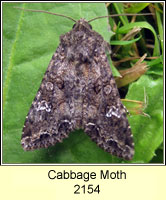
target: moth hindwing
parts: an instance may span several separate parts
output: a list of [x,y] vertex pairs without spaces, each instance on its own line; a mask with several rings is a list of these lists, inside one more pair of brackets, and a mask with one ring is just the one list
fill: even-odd
[[130,127],[126,115],[126,110],[121,102],[117,87],[111,71],[105,50],[106,46],[106,43],[100,34],[94,31],[86,20],[82,19],[76,22],[71,31],[65,34],[60,37],[60,43],[50,62],[39,89],[30,109],[25,122],[21,142],[24,150],[32,150],[40,148],[46,148],[61,141],[68,136],[70,132],[76,129],[83,129],[97,145],[113,155],[129,160],[134,156],[134,145]]

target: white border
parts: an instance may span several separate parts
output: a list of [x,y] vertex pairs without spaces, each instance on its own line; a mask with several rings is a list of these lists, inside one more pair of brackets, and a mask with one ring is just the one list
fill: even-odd
[[[2,147],[3,143],[2,145],[3,138],[2,140],[3,131],[2,126],[1,126],[1,164],[3,166],[164,166],[165,164],[165,142],[163,145],[164,149],[163,150],[163,163],[157,164],[159,163],[137,164],[132,163],[130,164],[116,164],[111,163],[103,164],[90,163],[92,164],[86,163],[78,164],[74,163],[70,164],[66,163],[67,164],[62,164],[54,163],[56,164],[51,163],[46,164],[42,163],[36,164],[38,163],[26,164],[3,164],[2,161],[2,154],[3,150]],[[2,20],[2,4],[5,3],[89,3],[111,3],[111,1],[104,2],[102,1],[1,1],[1,31],[2,29],[3,31]],[[3,94],[2,89],[3,91],[2,82],[2,58],[1,61],[1,125],[4,123],[3,122],[2,104],[3,100]],[[159,3],[163,3],[163,12],[165,13],[165,1],[139,1],[140,2]],[[164,68],[164,82],[163,80],[164,88],[164,92],[163,90],[164,96],[164,111],[165,111],[165,71],[165,67]],[[165,140],[165,113],[166,112],[164,112],[163,135],[164,142]],[[165,16],[164,14],[163,32],[164,36],[163,36],[165,42],[165,17]],[[1,59],[2,57],[2,51],[3,43],[1,46]],[[164,66],[165,66],[165,54],[164,54],[163,63],[164,61]],[[164,49],[164,53],[165,52],[165,43],[164,41],[163,45]],[[114,1],[114,3],[117,2],[127,2],[125,1]],[[132,2],[138,3],[139,2],[138,1],[129,1]],[[1,32],[1,41],[3,41],[2,39],[2,30]]]

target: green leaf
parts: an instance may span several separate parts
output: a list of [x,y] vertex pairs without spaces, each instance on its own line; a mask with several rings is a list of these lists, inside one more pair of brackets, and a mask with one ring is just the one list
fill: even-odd
[[126,99],[136,100],[140,101],[144,101],[144,89],[147,96],[148,101],[147,102],[147,108],[143,111],[151,117],[140,116],[142,115],[136,116],[131,116],[129,119],[130,124],[134,135],[135,147],[135,154],[134,158],[132,162],[137,162],[139,161],[141,163],[145,162],[149,162],[155,155],[155,151],[160,145],[163,141],[163,86],[163,82],[162,78],[160,78],[154,79],[149,76],[145,75],[143,75],[138,81],[130,85],[128,94],[126,97]]
[[[117,12],[117,14],[124,14],[124,8],[123,3],[113,3],[113,5],[115,8]],[[128,20],[127,16],[119,16],[119,17],[121,20],[123,24],[124,25],[129,23]]]
[[162,64],[163,60],[163,58],[161,55],[160,57],[150,61],[147,61],[147,65],[149,66],[149,71],[148,69],[147,74],[151,74],[163,76],[163,62]]
[[119,41],[111,41],[110,44],[113,45],[128,45],[133,43],[137,41],[141,38],[141,36],[137,38],[129,41],[121,41],[123,40]]
[[156,8],[156,15],[158,28],[159,34],[159,39],[161,44],[162,54],[163,56],[163,40],[164,42],[163,37],[164,36],[163,32],[162,17],[161,18],[160,13],[159,6],[156,2],[155,6],[159,9],[157,10]]
[[125,13],[137,13],[141,11],[149,5],[151,3],[142,3],[138,2],[140,3],[134,3],[130,4],[130,7],[126,9],[125,8]]
[[155,41],[154,47],[153,56],[159,56],[160,54],[159,43],[156,32],[155,31],[153,27],[147,22],[143,22],[145,21],[141,22],[136,22],[128,24],[127,24],[123,26],[118,29],[118,33],[126,33],[131,29],[135,27],[146,28],[148,29],[153,33]]

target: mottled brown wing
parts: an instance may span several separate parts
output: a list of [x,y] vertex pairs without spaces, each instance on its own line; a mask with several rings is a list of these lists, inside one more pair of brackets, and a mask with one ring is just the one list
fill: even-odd
[[58,142],[61,142],[63,138],[66,138],[71,131],[74,130],[76,126],[73,117],[75,113],[75,108],[71,101],[73,97],[71,93],[71,89],[73,85],[72,73],[70,73],[72,66],[68,62],[68,60],[63,60],[64,52],[62,46],[60,45],[57,50],[55,54],[54,54],[46,72],[36,96],[32,104],[26,119],[23,130],[21,143],[24,150],[31,150],[41,148],[45,148]]
[[126,111],[120,99],[118,90],[110,68],[107,58],[106,54],[104,53],[105,49],[101,46],[100,53],[95,56],[94,60],[97,60],[97,62],[92,62],[91,68],[91,72],[89,74],[89,80],[86,82],[89,82],[86,98],[87,105],[83,111],[84,115],[83,122],[84,126],[84,130],[91,138],[91,139],[97,143],[97,145],[113,155],[120,157],[124,159],[131,160],[134,154],[134,145],[131,131],[126,114]]

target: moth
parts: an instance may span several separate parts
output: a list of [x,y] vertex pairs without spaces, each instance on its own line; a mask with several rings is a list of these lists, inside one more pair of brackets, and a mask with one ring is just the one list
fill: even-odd
[[62,141],[63,139],[68,137],[69,133],[77,129],[83,129],[98,146],[111,154],[127,160],[132,160],[134,153],[134,147],[133,138],[126,114],[126,110],[121,102],[118,90],[107,58],[106,51],[108,49],[108,45],[100,34],[94,31],[89,23],[90,22],[83,19],[76,21],[72,19],[75,23],[71,31],[65,34],[60,36],[60,43],[49,64],[42,81],[39,89],[29,111],[24,124],[21,142],[22,146],[25,151],[48,147]]

